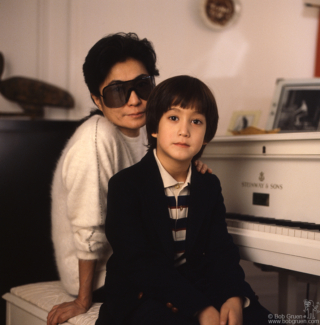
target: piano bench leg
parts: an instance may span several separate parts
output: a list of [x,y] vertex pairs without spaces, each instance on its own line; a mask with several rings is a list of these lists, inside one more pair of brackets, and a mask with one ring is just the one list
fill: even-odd
[[278,284],[279,292],[279,297],[278,310],[279,314],[295,314],[296,310],[297,302],[297,282],[298,282],[295,276],[290,274],[286,272],[279,272],[279,280]]

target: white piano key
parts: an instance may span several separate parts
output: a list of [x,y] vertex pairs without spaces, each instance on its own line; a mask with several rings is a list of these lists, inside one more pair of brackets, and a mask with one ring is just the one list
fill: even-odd
[[258,231],[259,231],[259,224],[258,223],[254,223],[253,226],[253,230]]
[[302,230],[298,229],[295,229],[294,232],[294,237],[296,237],[301,238]]
[[230,226],[237,228],[239,228],[239,221],[237,220],[231,220]]
[[314,241],[315,237],[315,232],[313,231],[308,231],[308,237],[307,238],[309,239],[313,239]]
[[301,233],[301,238],[306,238],[307,240],[308,236],[308,231],[304,230],[302,230]]
[[270,233],[276,233],[276,226],[271,225],[270,228]]
[[271,226],[269,225],[265,225],[264,229],[265,227],[265,232],[270,233],[271,231]]
[[265,225],[263,224],[259,224],[258,226],[258,230],[262,232],[266,231],[265,230]]
[[315,232],[315,240],[316,240],[320,241],[320,232]]
[[250,223],[248,222],[243,222],[243,225],[244,229],[250,229]]
[[238,228],[238,222],[234,220],[232,220],[232,226],[236,228]]
[[289,236],[289,229],[284,227],[282,230],[282,235],[287,236]]
[[293,228],[289,228],[289,236],[294,237],[295,235],[295,229]]
[[241,221],[239,223],[239,228],[245,229],[245,222]]
[[252,222],[248,222],[248,229],[253,230],[254,228],[254,226]]
[[277,234],[281,235],[282,233],[282,227],[276,227],[276,234]]

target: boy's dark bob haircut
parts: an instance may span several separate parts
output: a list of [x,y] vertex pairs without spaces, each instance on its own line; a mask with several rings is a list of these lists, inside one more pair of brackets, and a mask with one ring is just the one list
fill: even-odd
[[[200,113],[204,115],[206,119],[206,130],[204,142],[208,143],[212,140],[216,132],[218,123],[218,112],[215,99],[211,91],[203,82],[196,78],[185,75],[181,75],[170,78],[162,82],[154,88],[147,102],[146,115],[146,125],[149,151],[157,147],[157,139],[151,135],[158,132],[158,126],[162,115],[168,111],[173,106],[179,106],[183,108],[190,108],[195,109]],[[206,145],[203,145],[197,156],[193,157],[193,161],[200,158]]]

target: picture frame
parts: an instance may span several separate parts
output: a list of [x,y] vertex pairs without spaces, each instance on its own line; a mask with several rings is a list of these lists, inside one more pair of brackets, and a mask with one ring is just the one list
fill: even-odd
[[320,131],[320,78],[313,78],[311,79],[278,79],[276,85],[271,106],[266,128],[268,130],[279,128],[281,133],[290,132],[305,132]]
[[237,111],[233,112],[229,125],[227,132],[227,135],[232,135],[232,131],[240,131],[250,126],[254,126],[257,127],[258,123],[261,113],[261,111],[257,110],[250,110],[246,111]]

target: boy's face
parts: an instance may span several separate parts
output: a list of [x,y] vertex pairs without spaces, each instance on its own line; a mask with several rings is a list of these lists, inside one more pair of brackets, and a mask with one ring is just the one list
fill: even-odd
[[[109,108],[104,103],[102,97],[97,97],[93,95],[92,96],[97,106],[110,121],[118,127],[123,134],[133,137],[138,136],[140,128],[146,124],[146,115],[145,113],[147,101],[140,98],[135,91],[132,91],[128,101],[122,107],[116,108]],[[101,84],[99,89],[101,94],[104,87],[117,82],[123,82],[135,79],[140,76],[148,76],[148,72],[142,63],[133,59],[129,59],[124,62],[120,62],[115,64],[110,71],[104,82]]]
[[190,163],[192,159],[200,150],[203,144],[206,131],[206,120],[205,116],[199,113],[196,109],[182,108],[179,106],[173,106],[165,113],[164,113],[160,120],[157,133],[152,134],[153,137],[157,138],[157,155],[162,164],[169,164],[179,162]]

